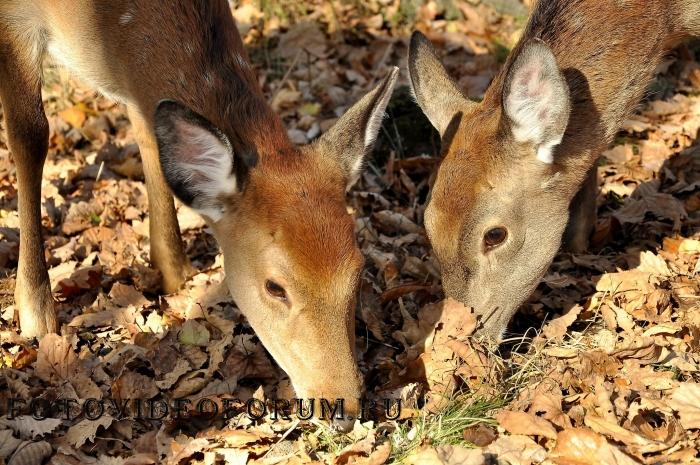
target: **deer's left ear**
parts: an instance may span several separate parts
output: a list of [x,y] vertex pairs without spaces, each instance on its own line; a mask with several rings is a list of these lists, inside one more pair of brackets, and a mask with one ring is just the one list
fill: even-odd
[[503,109],[509,120],[513,137],[517,142],[533,144],[537,152],[537,158],[544,163],[553,163],[553,149],[561,142],[569,120],[570,109],[569,88],[559,68],[554,55],[548,46],[540,40],[534,40],[524,45],[507,73],[503,96]]
[[398,77],[399,69],[395,66],[387,77],[375,88],[354,105],[325,133],[321,137],[317,143],[323,151],[334,154],[346,179],[348,189],[358,180],[361,173],[365,157],[370,153],[381,126],[385,111]]

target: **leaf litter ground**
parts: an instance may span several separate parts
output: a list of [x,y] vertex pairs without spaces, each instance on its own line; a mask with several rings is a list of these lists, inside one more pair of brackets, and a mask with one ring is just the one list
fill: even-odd
[[[637,464],[698,463],[700,442],[700,144],[700,81],[699,48],[681,47],[664,63],[645,100],[600,161],[599,216],[589,254],[559,254],[532,298],[522,308],[499,349],[471,337],[476,321],[470,311],[454,301],[442,301],[439,271],[421,225],[429,185],[438,163],[438,139],[409,96],[405,74],[389,109],[375,155],[348,200],[366,262],[357,314],[357,351],[370,399],[401,398],[404,406],[397,421],[380,417],[360,424],[348,435],[335,434],[324,423],[238,416],[226,421],[195,413],[186,419],[147,420],[110,407],[95,421],[80,412],[73,420],[6,417],[8,399],[112,399],[116,408],[126,399],[213,401],[221,408],[228,399],[292,398],[290,382],[266,352],[223,288],[222,257],[202,221],[184,206],[177,207],[187,251],[197,271],[177,295],[159,296],[159,275],[148,266],[147,200],[140,159],[123,106],[107,101],[60,69],[46,68],[44,97],[51,128],[49,153],[42,185],[45,251],[62,327],[60,335],[48,335],[39,343],[22,339],[13,323],[12,295],[19,243],[15,173],[3,133],[0,139],[0,384],[0,464],[257,464],[484,464]],[[277,2],[244,2],[232,7],[263,87],[296,143],[307,143],[328,128],[344,110],[396,65],[405,68],[407,38],[413,25],[429,34],[464,91],[479,99],[519,35],[528,7],[517,2]]]

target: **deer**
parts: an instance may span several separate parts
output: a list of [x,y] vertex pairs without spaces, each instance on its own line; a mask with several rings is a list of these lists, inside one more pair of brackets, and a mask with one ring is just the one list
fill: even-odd
[[290,378],[296,394],[302,398],[344,398],[349,412],[363,390],[354,350],[356,294],[364,261],[354,234],[354,221],[346,208],[346,192],[360,176],[365,158],[371,151],[399,73],[396,67],[316,141],[300,148],[291,143],[281,121],[266,102],[226,0],[4,0],[0,6],[0,102],[3,107],[8,144],[16,166],[20,238],[15,300],[21,334],[35,338],[59,330],[43,250],[40,205],[41,172],[47,153],[49,129],[41,97],[41,65],[46,54],[110,98],[125,103],[143,161],[150,215],[150,254],[152,265],[163,274],[162,290],[167,293],[177,290],[187,277],[189,262],[184,254],[172,195],[203,216],[223,252],[226,288],[266,349]]
[[700,35],[700,2],[693,0],[632,0],[616,1],[580,0],[539,0],[534,6],[524,32],[479,103],[468,99],[445,69],[430,41],[421,32],[414,32],[410,40],[408,63],[411,87],[418,105],[441,136],[442,156],[424,214],[425,229],[440,267],[445,294],[473,308],[481,322],[480,333],[499,343],[509,323],[520,305],[532,294],[563,243],[572,252],[584,250],[595,222],[597,181],[596,164],[599,154],[608,147],[627,116],[634,110],[668,49],[689,37]]

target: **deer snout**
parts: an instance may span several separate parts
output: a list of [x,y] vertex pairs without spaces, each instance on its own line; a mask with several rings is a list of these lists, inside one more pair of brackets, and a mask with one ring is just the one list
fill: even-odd
[[333,420],[332,424],[335,429],[343,433],[349,433],[353,429],[355,421],[354,416],[353,419],[348,419],[350,418],[340,420],[336,419]]
[[363,392],[362,377],[355,368],[351,373],[346,373],[342,376],[328,377],[325,381],[309,379],[311,385],[294,387],[298,397],[307,401],[314,398],[314,418],[330,421],[333,427],[343,432],[351,430],[357,417],[360,413],[360,402]]

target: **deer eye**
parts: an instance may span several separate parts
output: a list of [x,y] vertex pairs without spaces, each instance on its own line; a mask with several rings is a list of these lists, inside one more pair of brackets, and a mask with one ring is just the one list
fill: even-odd
[[507,229],[499,226],[500,227],[495,227],[488,230],[486,232],[483,239],[484,245],[487,250],[494,248],[500,245],[507,239],[508,233]]
[[268,294],[269,295],[274,298],[287,303],[288,298],[285,289],[280,285],[270,280],[266,280],[265,285],[265,289]]

